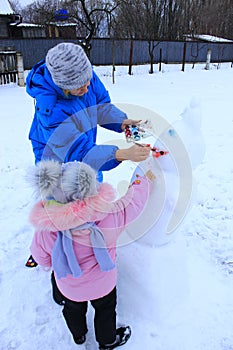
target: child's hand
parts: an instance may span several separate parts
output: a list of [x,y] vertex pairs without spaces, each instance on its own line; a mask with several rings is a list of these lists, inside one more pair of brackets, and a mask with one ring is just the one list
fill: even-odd
[[145,174],[145,175],[150,181],[154,182],[156,178],[156,177],[152,171],[150,170],[148,170]]

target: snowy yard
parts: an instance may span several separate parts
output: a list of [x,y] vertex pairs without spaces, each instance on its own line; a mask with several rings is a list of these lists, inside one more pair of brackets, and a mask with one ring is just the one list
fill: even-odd
[[[157,113],[171,123],[177,119],[193,97],[200,101],[202,116],[202,131],[205,141],[206,150],[204,159],[194,172],[197,194],[193,205],[185,219],[166,245],[153,247],[134,244],[119,249],[119,323],[126,322],[132,326],[132,337],[124,347],[125,350],[219,350],[233,350],[233,297],[233,253],[232,249],[233,237],[233,164],[232,160],[233,138],[233,70],[229,62],[218,67],[213,64],[208,72],[203,65],[187,66],[185,72],[181,72],[181,65],[163,65],[163,72],[158,72],[155,66],[155,74],[149,75],[147,66],[133,67],[133,76],[127,75],[127,67],[116,67],[115,77],[116,83],[112,84],[111,67],[94,67],[97,73],[105,84],[114,103],[137,105]],[[28,140],[28,133],[33,114],[33,100],[26,94],[25,89],[14,85],[0,86],[1,123],[1,170],[0,245],[0,295],[1,301],[0,340],[0,350],[51,350],[56,349],[67,350],[80,349],[72,341],[61,314],[61,308],[52,301],[50,287],[50,273],[44,271],[40,268],[28,269],[24,265],[29,253],[33,230],[28,221],[28,214],[34,201],[31,190],[25,180],[25,175],[34,162],[31,146]],[[131,278],[129,267],[125,274],[120,265],[127,263],[127,256],[129,252],[138,272],[138,287],[130,301]],[[93,341],[92,311],[90,307],[88,316],[90,330],[88,334],[87,350],[97,350],[97,346]],[[126,177],[125,168],[118,167],[113,173],[120,177]],[[102,130],[99,137],[100,142],[105,139],[106,135]],[[110,182],[113,177],[110,173],[105,176]],[[149,271],[144,276],[144,269]],[[146,292],[143,299],[142,290]]]

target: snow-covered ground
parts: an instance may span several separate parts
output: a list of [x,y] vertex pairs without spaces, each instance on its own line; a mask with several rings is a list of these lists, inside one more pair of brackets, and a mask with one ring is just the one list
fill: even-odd
[[[181,65],[163,65],[163,71],[159,73],[155,65],[155,74],[148,75],[148,66],[133,67],[133,76],[127,75],[127,67],[116,67],[115,78],[116,84],[112,84],[111,67],[94,67],[107,87],[114,103],[136,105],[158,113],[170,122],[175,121],[193,97],[200,100],[202,112],[202,132],[204,136],[206,151],[204,161],[195,169],[194,176],[198,190],[194,204],[186,217],[166,246],[151,247],[134,244],[119,249],[119,323],[126,322],[132,326],[132,337],[123,349],[176,350],[233,350],[233,300],[232,296],[233,284],[233,254],[232,250],[233,228],[233,183],[233,165],[232,160],[233,138],[233,70],[229,62],[220,66],[212,65],[209,71],[204,70],[204,65],[186,66],[185,72],[181,72]],[[52,301],[50,287],[50,274],[40,268],[28,269],[24,265],[29,253],[29,248],[34,229],[28,224],[28,213],[34,201],[31,190],[25,180],[25,175],[34,161],[30,143],[27,137],[33,113],[33,102],[24,89],[14,85],[0,86],[1,126],[1,163],[0,167],[1,175],[0,187],[1,191],[0,224],[0,294],[1,306],[0,329],[0,350],[54,349],[69,350],[82,348],[73,343],[61,314],[61,308]],[[129,292],[132,288],[130,276],[130,265],[125,275],[120,265],[127,263],[127,250],[135,258],[134,263],[138,273],[138,287],[131,300]],[[91,340],[93,336],[92,311],[89,307],[88,321],[90,330],[88,336],[88,350],[95,350],[98,346]],[[116,170],[119,178],[125,178],[125,168],[120,166]],[[108,136],[101,130],[99,140],[105,140]],[[110,181],[114,178],[109,175],[105,177]],[[145,260],[151,262],[148,266],[144,264]],[[143,301],[142,290],[146,292]],[[146,279],[153,274],[154,278]],[[149,270],[150,274],[144,272]]]

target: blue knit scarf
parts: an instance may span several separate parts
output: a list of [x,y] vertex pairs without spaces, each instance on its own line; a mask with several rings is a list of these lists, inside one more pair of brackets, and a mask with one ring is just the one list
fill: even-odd
[[103,234],[96,224],[91,222],[79,226],[71,230],[59,231],[57,233],[57,238],[54,245],[52,253],[52,264],[55,272],[58,279],[64,278],[69,274],[76,278],[80,277],[83,273],[76,258],[73,247],[72,230],[77,230],[90,229],[90,238],[95,257],[99,265],[101,270],[105,272],[114,269],[115,265],[111,258],[107,249]]

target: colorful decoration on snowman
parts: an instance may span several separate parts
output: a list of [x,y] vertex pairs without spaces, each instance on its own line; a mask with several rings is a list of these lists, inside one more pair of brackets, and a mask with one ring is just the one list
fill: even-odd
[[153,135],[153,123],[150,121],[152,120],[147,120],[144,122],[139,122],[138,124],[126,125],[125,129],[125,133],[126,141],[129,142],[134,142],[139,141]]
[[132,142],[138,145],[139,146],[144,147],[151,147],[151,148],[152,154],[153,157],[158,158],[162,156],[166,155],[170,152],[157,148],[158,147],[152,147],[149,145],[151,144],[145,144],[139,143],[136,141],[140,141],[154,134],[153,133],[152,123],[150,120],[146,120],[146,121],[137,125],[126,125],[125,130],[125,135],[127,143]]
[[142,133],[140,131],[138,126],[134,125],[127,125],[125,128],[125,135],[127,142],[135,141],[139,141],[140,140],[142,136],[141,137]]

